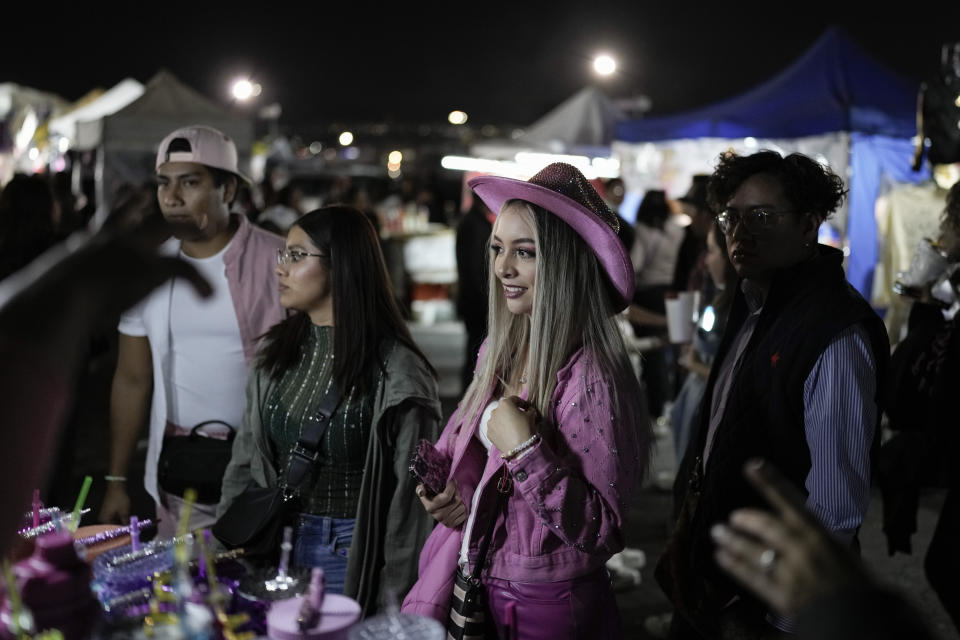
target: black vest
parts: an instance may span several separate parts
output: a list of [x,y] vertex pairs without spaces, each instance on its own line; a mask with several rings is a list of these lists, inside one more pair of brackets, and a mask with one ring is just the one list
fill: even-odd
[[[820,245],[814,258],[779,272],[772,283],[754,331],[744,351],[741,364],[731,384],[724,414],[715,433],[707,465],[699,476],[700,461],[705,444],[717,374],[749,312],[739,286],[731,308],[729,321],[699,410],[698,426],[676,478],[674,492],[680,518],[665,556],[675,575],[675,584],[663,586],[680,610],[688,609],[687,614],[713,614],[734,594],[747,594],[723,574],[713,561],[714,546],[708,532],[715,523],[726,521],[731,511],[745,506],[766,507],[760,496],[748,485],[741,472],[745,461],[758,456],[772,463],[802,492],[811,463],[804,427],[804,381],[829,343],[841,332],[854,324],[864,325],[875,358],[878,393],[890,348],[882,321],[844,277],[841,251]],[[879,438],[879,410],[875,437]]]

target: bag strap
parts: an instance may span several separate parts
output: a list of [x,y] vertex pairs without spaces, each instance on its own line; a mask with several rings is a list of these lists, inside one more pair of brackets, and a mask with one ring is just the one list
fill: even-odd
[[201,437],[197,432],[199,429],[208,425],[218,424],[227,427],[229,430],[228,440],[232,440],[236,436],[236,431],[233,426],[221,420],[215,419],[200,422],[190,430],[190,437]]
[[486,528],[485,536],[481,541],[476,558],[473,573],[470,580],[478,582],[486,557],[493,534],[498,514],[503,510],[512,488],[512,481],[507,469],[506,465],[502,465],[502,476],[497,480],[497,487],[498,495],[496,507],[492,513]]
[[281,485],[284,489],[284,494],[289,497],[289,491],[298,489],[306,477],[310,469],[317,460],[319,445],[333,414],[339,404],[342,394],[342,390],[339,384],[332,381],[329,389],[314,416],[310,417],[302,427],[300,435],[297,442],[291,450],[284,480]]

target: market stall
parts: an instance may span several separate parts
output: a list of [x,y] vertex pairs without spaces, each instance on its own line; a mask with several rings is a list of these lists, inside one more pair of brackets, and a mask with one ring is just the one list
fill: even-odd
[[849,253],[846,276],[854,286],[869,298],[879,253],[874,208],[883,183],[909,183],[927,180],[930,174],[910,170],[917,86],[880,66],[839,28],[831,28],[787,69],[765,83],[738,96],[704,108],[676,115],[623,122],[617,128],[613,150],[620,160],[622,177],[631,189],[665,188],[671,194],[683,193],[695,173],[709,173],[719,153],[732,149],[741,154],[764,149],[804,153],[819,160],[847,179],[850,192],[846,208],[829,221]]
[[30,172],[43,167],[40,151],[35,142],[36,134],[46,120],[66,109],[70,103],[58,95],[9,82],[0,83],[0,185],[6,184],[16,172]]

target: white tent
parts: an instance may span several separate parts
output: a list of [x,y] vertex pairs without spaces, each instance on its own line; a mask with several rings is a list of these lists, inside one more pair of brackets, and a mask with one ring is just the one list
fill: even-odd
[[51,112],[68,105],[67,100],[55,94],[8,82],[0,83],[0,121],[6,121],[25,108],[33,108],[39,112]]
[[102,221],[117,189],[124,184],[138,184],[153,178],[155,155],[160,142],[168,133],[180,127],[195,124],[204,124],[222,131],[234,140],[240,157],[242,170],[249,159],[253,138],[253,123],[248,117],[217,104],[181,82],[169,72],[160,71],[147,83],[141,96],[116,112],[97,119],[77,122],[77,149],[97,149],[97,182],[98,222]]
[[85,146],[84,141],[77,141],[77,123],[97,120],[114,113],[125,107],[142,95],[145,89],[143,84],[131,78],[126,78],[90,102],[68,112],[49,121],[48,128],[50,134],[59,135],[69,139],[72,145]]
[[627,118],[626,113],[598,88],[589,85],[553,109],[527,128],[520,141],[533,145],[546,145],[552,150],[560,153],[573,151],[584,148],[608,148],[614,137],[616,125]]
[[628,117],[623,110],[601,90],[591,86],[581,90],[554,108],[527,128],[522,134],[512,139],[488,140],[471,145],[469,159],[451,156],[444,159],[443,166],[447,168],[496,174],[526,179],[550,162],[561,160],[576,166],[589,177],[614,177],[618,171],[616,164],[607,160],[611,154],[610,146],[617,124]]

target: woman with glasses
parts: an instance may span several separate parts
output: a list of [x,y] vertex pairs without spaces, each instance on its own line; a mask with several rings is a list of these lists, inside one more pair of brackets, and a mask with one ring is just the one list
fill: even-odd
[[323,567],[328,590],[358,599],[367,614],[383,603],[383,598],[403,595],[415,579],[418,554],[432,524],[419,507],[406,467],[418,440],[436,438],[440,409],[434,370],[414,343],[395,302],[376,235],[370,221],[358,210],[332,205],[303,215],[288,232],[284,249],[279,250],[276,268],[281,304],[290,311],[288,317],[268,331],[249,381],[247,408],[224,479],[218,516],[250,485],[275,486],[285,474],[305,427],[332,393],[340,397],[322,435],[312,467],[299,487],[293,561],[299,567]]

